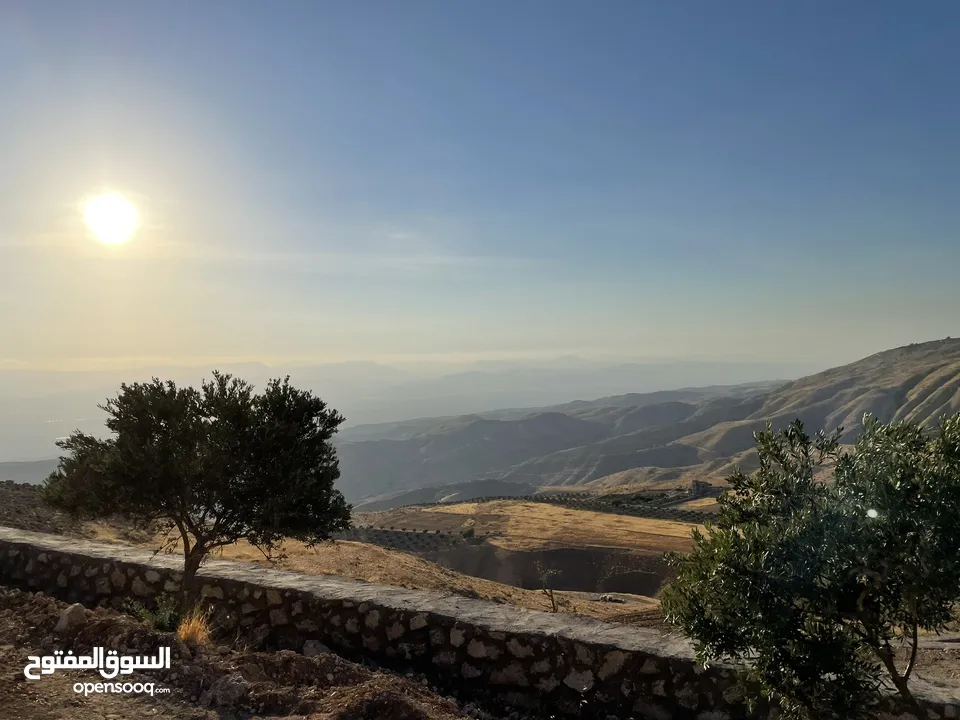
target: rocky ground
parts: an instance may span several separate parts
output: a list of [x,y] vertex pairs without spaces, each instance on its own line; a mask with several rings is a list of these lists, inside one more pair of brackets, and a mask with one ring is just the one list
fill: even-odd
[[37,497],[37,486],[16,483],[9,481],[0,481],[0,526],[4,526],[37,532],[50,533],[85,537],[89,535],[82,523],[71,518],[66,514],[52,509],[40,503]]
[[[0,590],[0,716],[10,720],[91,720],[154,717],[178,720],[234,720],[254,718],[297,718],[305,720],[448,720],[473,717],[491,720],[495,717],[471,705],[460,705],[452,698],[445,698],[415,675],[402,676],[349,662],[330,652],[308,657],[291,651],[260,653],[239,647],[186,645],[170,633],[161,633],[125,614],[105,609],[78,609],[67,613],[70,606],[47,596],[6,588]],[[124,682],[155,683],[154,695],[76,693],[72,687],[78,682],[106,682],[92,670],[65,670],[31,681],[23,675],[28,655],[50,655],[55,650],[72,651],[79,656],[89,654],[94,646],[117,650],[122,654],[154,656],[158,647],[171,646],[171,670],[141,671],[125,677]],[[68,627],[57,633],[57,624],[66,613],[73,617]]]

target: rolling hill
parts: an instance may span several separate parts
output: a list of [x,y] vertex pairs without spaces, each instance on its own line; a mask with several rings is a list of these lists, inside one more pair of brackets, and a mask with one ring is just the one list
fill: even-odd
[[385,494],[392,495],[400,505],[407,491],[444,485],[443,494],[465,499],[478,496],[476,481],[498,480],[530,487],[581,486],[603,488],[631,484],[682,483],[694,478],[720,482],[739,462],[750,468],[753,433],[770,421],[779,428],[799,417],[810,430],[844,428],[845,443],[857,436],[864,413],[871,413],[883,421],[908,420],[930,425],[944,415],[960,411],[960,340],[950,338],[882,352],[850,364],[788,382],[623,395],[532,410],[505,410],[478,415],[430,419],[355,428],[337,441],[342,471],[341,488],[363,510],[363,498],[377,496],[378,507],[384,507]]

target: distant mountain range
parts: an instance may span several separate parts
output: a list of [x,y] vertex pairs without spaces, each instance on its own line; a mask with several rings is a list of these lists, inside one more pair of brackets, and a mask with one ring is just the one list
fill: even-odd
[[345,430],[337,439],[342,472],[341,488],[362,510],[365,501],[378,507],[450,497],[467,498],[485,494],[490,481],[513,483],[521,495],[542,487],[571,486],[594,490],[633,484],[677,484],[693,479],[720,480],[739,464],[750,470],[753,462],[753,433],[769,421],[779,428],[799,417],[811,430],[845,428],[844,441],[854,440],[865,412],[884,420],[910,420],[930,425],[943,415],[960,411],[960,340],[948,339],[898,348],[794,381],[623,395],[536,409],[511,410],[356,427]]
[[[845,441],[854,439],[865,411],[885,420],[907,419],[927,423],[960,409],[960,340],[949,339],[903,347],[793,381],[765,379],[787,376],[785,366],[708,363],[645,364],[611,363],[564,358],[538,368],[507,362],[488,363],[451,373],[430,374],[366,363],[276,368],[259,365],[223,367],[261,386],[267,378],[289,373],[296,384],[313,389],[349,417],[394,420],[372,424],[351,423],[335,437],[341,464],[340,488],[359,508],[502,494],[530,494],[548,486],[602,491],[630,485],[659,486],[682,484],[694,479],[719,481],[739,464],[750,470],[755,462],[752,433],[769,421],[780,427],[799,417],[812,430],[846,427]],[[77,428],[103,433],[103,417],[96,404],[115,394],[120,382],[150,378],[147,370],[136,373],[60,374],[0,372],[0,460],[42,459],[36,463],[0,463],[0,478],[39,483],[55,467],[53,440]],[[196,368],[160,368],[151,373],[193,385],[210,373]],[[700,388],[682,380],[699,377],[712,384]],[[423,408],[441,408],[431,416]]]
[[[345,427],[423,417],[452,416],[493,411],[506,407],[536,407],[627,392],[644,392],[695,385],[728,384],[804,375],[803,364],[686,361],[653,363],[589,360],[569,357],[534,362],[486,361],[459,365],[427,363],[397,367],[369,362],[351,362],[273,367],[257,363],[218,365],[218,369],[246,379],[261,389],[268,379],[289,375],[296,386],[311,389],[347,418]],[[215,369],[169,365],[128,370],[59,372],[31,370],[0,370],[0,462],[51,458],[59,453],[53,442],[77,429],[96,434],[103,434],[105,416],[96,406],[115,396],[122,382],[146,381],[154,376],[183,385],[197,385]]]

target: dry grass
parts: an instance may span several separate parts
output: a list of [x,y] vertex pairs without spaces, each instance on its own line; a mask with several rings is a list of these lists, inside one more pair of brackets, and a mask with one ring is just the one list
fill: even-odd
[[[333,575],[400,587],[445,592],[450,594],[483,599],[537,610],[550,611],[550,602],[540,590],[527,590],[459,573],[409,554],[363,543],[336,541],[309,548],[299,542],[286,542],[283,547],[286,558],[277,564],[267,561],[259,550],[243,541],[223,549],[216,558],[257,563],[264,566],[316,575]],[[625,608],[645,608],[658,606],[657,600],[640,596],[618,595],[631,600],[629,606],[586,600],[592,594],[558,591],[555,594],[562,612],[570,612],[605,619],[623,613]],[[97,523],[90,526],[91,532],[101,541],[121,542],[116,530],[105,524]],[[156,549],[157,543],[143,542],[141,546]]]
[[691,549],[690,533],[694,526],[688,523],[572,509],[545,503],[506,500],[483,503],[466,503],[426,508],[409,508],[361,514],[362,523],[385,527],[455,532],[472,527],[477,534],[490,537],[493,544],[509,550],[529,550],[560,547],[605,547],[657,552],[669,550],[684,551]]
[[206,645],[210,643],[211,635],[208,619],[208,612],[204,611],[197,607],[194,607],[185,615],[179,624],[176,633],[179,639],[186,643],[201,645]]
[[711,508],[717,505],[715,497],[702,497],[682,503],[676,506],[678,509],[697,509],[701,510]]

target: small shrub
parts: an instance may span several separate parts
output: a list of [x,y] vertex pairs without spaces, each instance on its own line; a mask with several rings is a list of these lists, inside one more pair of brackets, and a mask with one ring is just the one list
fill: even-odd
[[473,538],[475,534],[475,528],[469,528],[462,531],[461,535],[465,538]]
[[180,622],[179,605],[178,600],[170,595],[164,594],[157,597],[155,609],[150,609],[139,601],[127,600],[122,607],[125,612],[148,624],[155,629],[162,632],[169,632],[175,630]]
[[186,643],[201,645],[209,644],[211,638],[211,634],[209,624],[209,613],[200,609],[199,607],[195,606],[187,612],[179,623],[176,629],[177,635],[179,639]]

